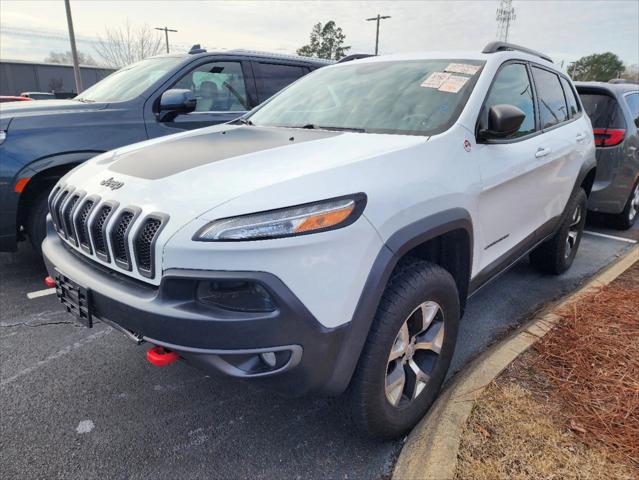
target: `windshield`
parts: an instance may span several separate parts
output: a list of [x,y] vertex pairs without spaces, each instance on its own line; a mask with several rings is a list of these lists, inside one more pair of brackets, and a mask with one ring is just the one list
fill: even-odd
[[92,102],[107,102],[126,101],[136,97],[177,65],[184,60],[180,57],[160,57],[146,59],[122,68],[86,90],[76,97],[76,100]]
[[462,110],[475,83],[484,62],[467,60],[421,60],[417,61],[401,61],[373,62],[322,68],[304,77],[274,97],[249,117],[253,125],[346,130],[380,133],[431,135],[443,132],[453,124]]

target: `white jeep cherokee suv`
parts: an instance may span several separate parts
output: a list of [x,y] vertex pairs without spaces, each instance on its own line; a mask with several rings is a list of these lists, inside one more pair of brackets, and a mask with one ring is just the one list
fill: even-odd
[[355,422],[371,435],[388,438],[401,435],[414,425],[434,401],[453,357],[460,318],[468,297],[527,253],[541,270],[558,275],[568,269],[576,254],[585,220],[586,202],[595,174],[595,150],[591,125],[570,80],[543,54],[509,44],[491,43],[480,53],[427,53],[373,57],[330,65],[306,76],[236,122],[139,143],[97,156],[64,176],[51,194],[48,233],[42,248],[63,305],[89,327],[97,317],[139,342],[149,342],[157,364],[165,355],[291,394],[349,394]]

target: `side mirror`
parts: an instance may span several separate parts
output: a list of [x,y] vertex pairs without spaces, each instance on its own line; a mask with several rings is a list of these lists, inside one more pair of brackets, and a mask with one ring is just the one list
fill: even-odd
[[516,106],[507,104],[502,104],[491,107],[488,113],[488,125],[480,127],[478,134],[481,140],[498,139],[503,139],[517,132],[522,124],[526,116],[524,112]]
[[163,93],[160,99],[159,108],[161,121],[167,121],[175,117],[177,114],[193,112],[195,110],[197,101],[191,90],[185,89],[170,89]]

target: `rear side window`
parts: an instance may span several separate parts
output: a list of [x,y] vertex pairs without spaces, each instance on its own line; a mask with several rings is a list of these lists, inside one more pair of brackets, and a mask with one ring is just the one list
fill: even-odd
[[639,128],[639,93],[633,93],[625,96],[626,102],[630,111],[631,115],[636,126]]
[[509,64],[500,69],[496,76],[482,111],[482,125],[487,125],[488,121],[488,113],[491,107],[501,104],[507,104],[515,106],[521,109],[526,115],[526,116],[520,128],[511,138],[527,135],[535,131],[535,115],[532,90],[526,67],[524,64]]
[[564,93],[565,95],[568,108],[569,117],[572,118],[578,114],[579,110],[578,103],[574,91],[571,86],[569,82],[565,78],[561,77],[561,83],[564,89]]
[[603,93],[585,92],[579,94],[586,113],[590,118],[594,129],[604,129],[608,128],[615,129],[625,129],[625,123],[623,119],[623,115],[615,99],[611,96]]
[[263,63],[259,62],[256,66],[256,81],[258,89],[258,95],[261,103],[279,91],[307,73],[306,69],[300,66],[277,64]]
[[532,68],[538,99],[542,128],[548,128],[565,121],[568,120],[568,111],[563,91],[558,76],[553,73],[543,69],[534,67]]

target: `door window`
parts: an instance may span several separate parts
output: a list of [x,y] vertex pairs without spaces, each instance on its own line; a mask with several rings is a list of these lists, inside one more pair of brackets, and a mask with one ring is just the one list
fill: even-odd
[[574,91],[571,87],[569,82],[565,78],[561,77],[561,83],[563,87],[568,107],[569,118],[572,118],[578,114],[579,110],[578,103],[576,99]]
[[626,96],[625,99],[631,113],[631,115],[636,126],[639,127],[639,93],[633,93]]
[[487,126],[488,114],[491,107],[502,104],[507,104],[515,106],[522,110],[526,116],[518,131],[509,138],[514,138],[530,134],[535,131],[535,113],[532,89],[525,64],[512,63],[507,65],[499,70],[496,76],[482,111],[482,124]]
[[191,90],[196,98],[197,102],[195,112],[225,111],[248,111],[248,104],[244,77],[240,62],[212,62],[201,65],[181,78],[172,88],[181,88]]
[[291,65],[263,63],[259,62],[257,66],[256,76],[259,98],[262,102],[307,73],[306,69],[303,67]]
[[557,75],[544,69],[533,67],[532,70],[538,96],[538,100],[541,120],[542,129],[548,128],[565,121],[568,120],[568,110],[562,87]]

